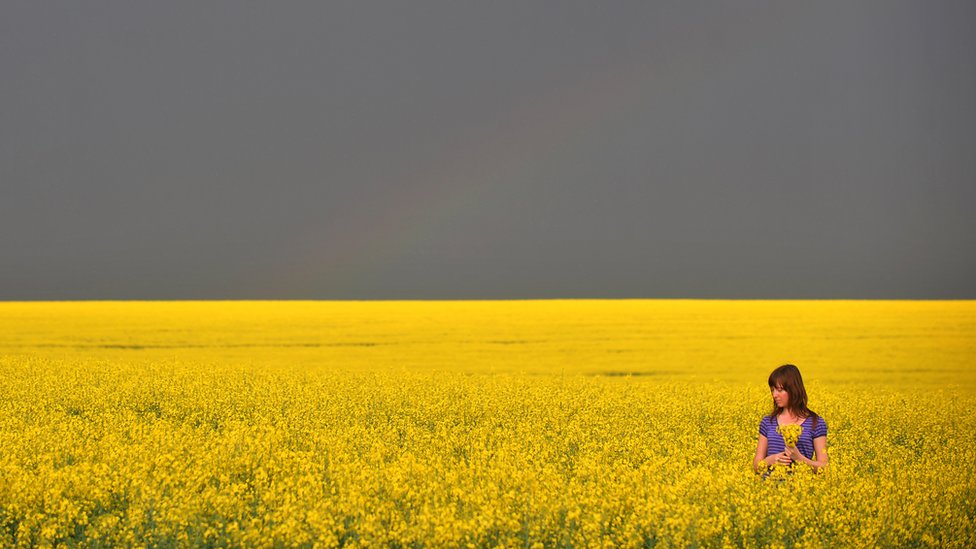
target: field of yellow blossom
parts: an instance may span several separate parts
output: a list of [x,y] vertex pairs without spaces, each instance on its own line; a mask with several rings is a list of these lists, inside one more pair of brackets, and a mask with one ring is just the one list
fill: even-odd
[[[0,302],[0,546],[311,546],[700,547],[976,546],[976,448],[971,435],[976,424],[976,301],[736,301],[572,300],[494,302]],[[765,376],[784,362],[800,366],[813,408],[827,421],[830,465],[823,475],[800,470],[783,480],[762,480],[750,470],[760,419],[772,407]]]

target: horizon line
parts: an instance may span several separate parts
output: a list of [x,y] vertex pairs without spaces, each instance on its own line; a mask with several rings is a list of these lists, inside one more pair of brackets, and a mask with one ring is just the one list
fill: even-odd
[[245,303],[252,302],[350,303],[411,302],[528,302],[551,301],[802,301],[806,302],[821,301],[879,301],[928,302],[961,302],[976,301],[976,298],[861,298],[839,297],[820,298],[798,297],[738,297],[734,298],[716,297],[557,297],[522,297],[520,298],[201,298],[92,298],[70,299],[0,299],[0,304],[59,303],[194,303],[227,302]]

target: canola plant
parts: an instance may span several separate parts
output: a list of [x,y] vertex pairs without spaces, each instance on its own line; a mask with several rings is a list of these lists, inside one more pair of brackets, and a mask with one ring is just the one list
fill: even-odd
[[[0,546],[273,546],[674,547],[976,546],[976,452],[969,434],[976,421],[976,377],[968,363],[976,353],[976,303],[970,302],[631,301],[429,302],[170,302],[0,303]],[[772,409],[765,376],[783,362],[797,363],[804,375],[811,407],[827,421],[830,465],[819,475],[801,467],[764,478],[751,471],[759,421]]]

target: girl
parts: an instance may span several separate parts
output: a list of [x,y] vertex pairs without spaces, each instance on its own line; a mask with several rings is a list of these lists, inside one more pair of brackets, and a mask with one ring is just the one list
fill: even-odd
[[[815,471],[827,465],[828,461],[826,446],[827,427],[825,421],[807,407],[807,396],[800,373],[797,367],[791,364],[786,364],[775,369],[770,375],[768,380],[773,402],[773,412],[760,421],[758,442],[753,464],[754,469],[758,472],[763,472],[774,465],[791,465],[796,462],[804,463],[812,467]],[[781,434],[776,431],[778,426],[796,424],[803,428],[795,447],[787,447]]]

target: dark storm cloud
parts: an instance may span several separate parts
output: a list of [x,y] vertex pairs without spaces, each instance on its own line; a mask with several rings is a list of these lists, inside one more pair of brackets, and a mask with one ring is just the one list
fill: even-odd
[[757,298],[976,298],[976,223],[970,211],[976,200],[976,7],[971,3],[639,3],[614,5],[585,3],[129,3],[7,2],[0,10],[0,299],[700,297]]

